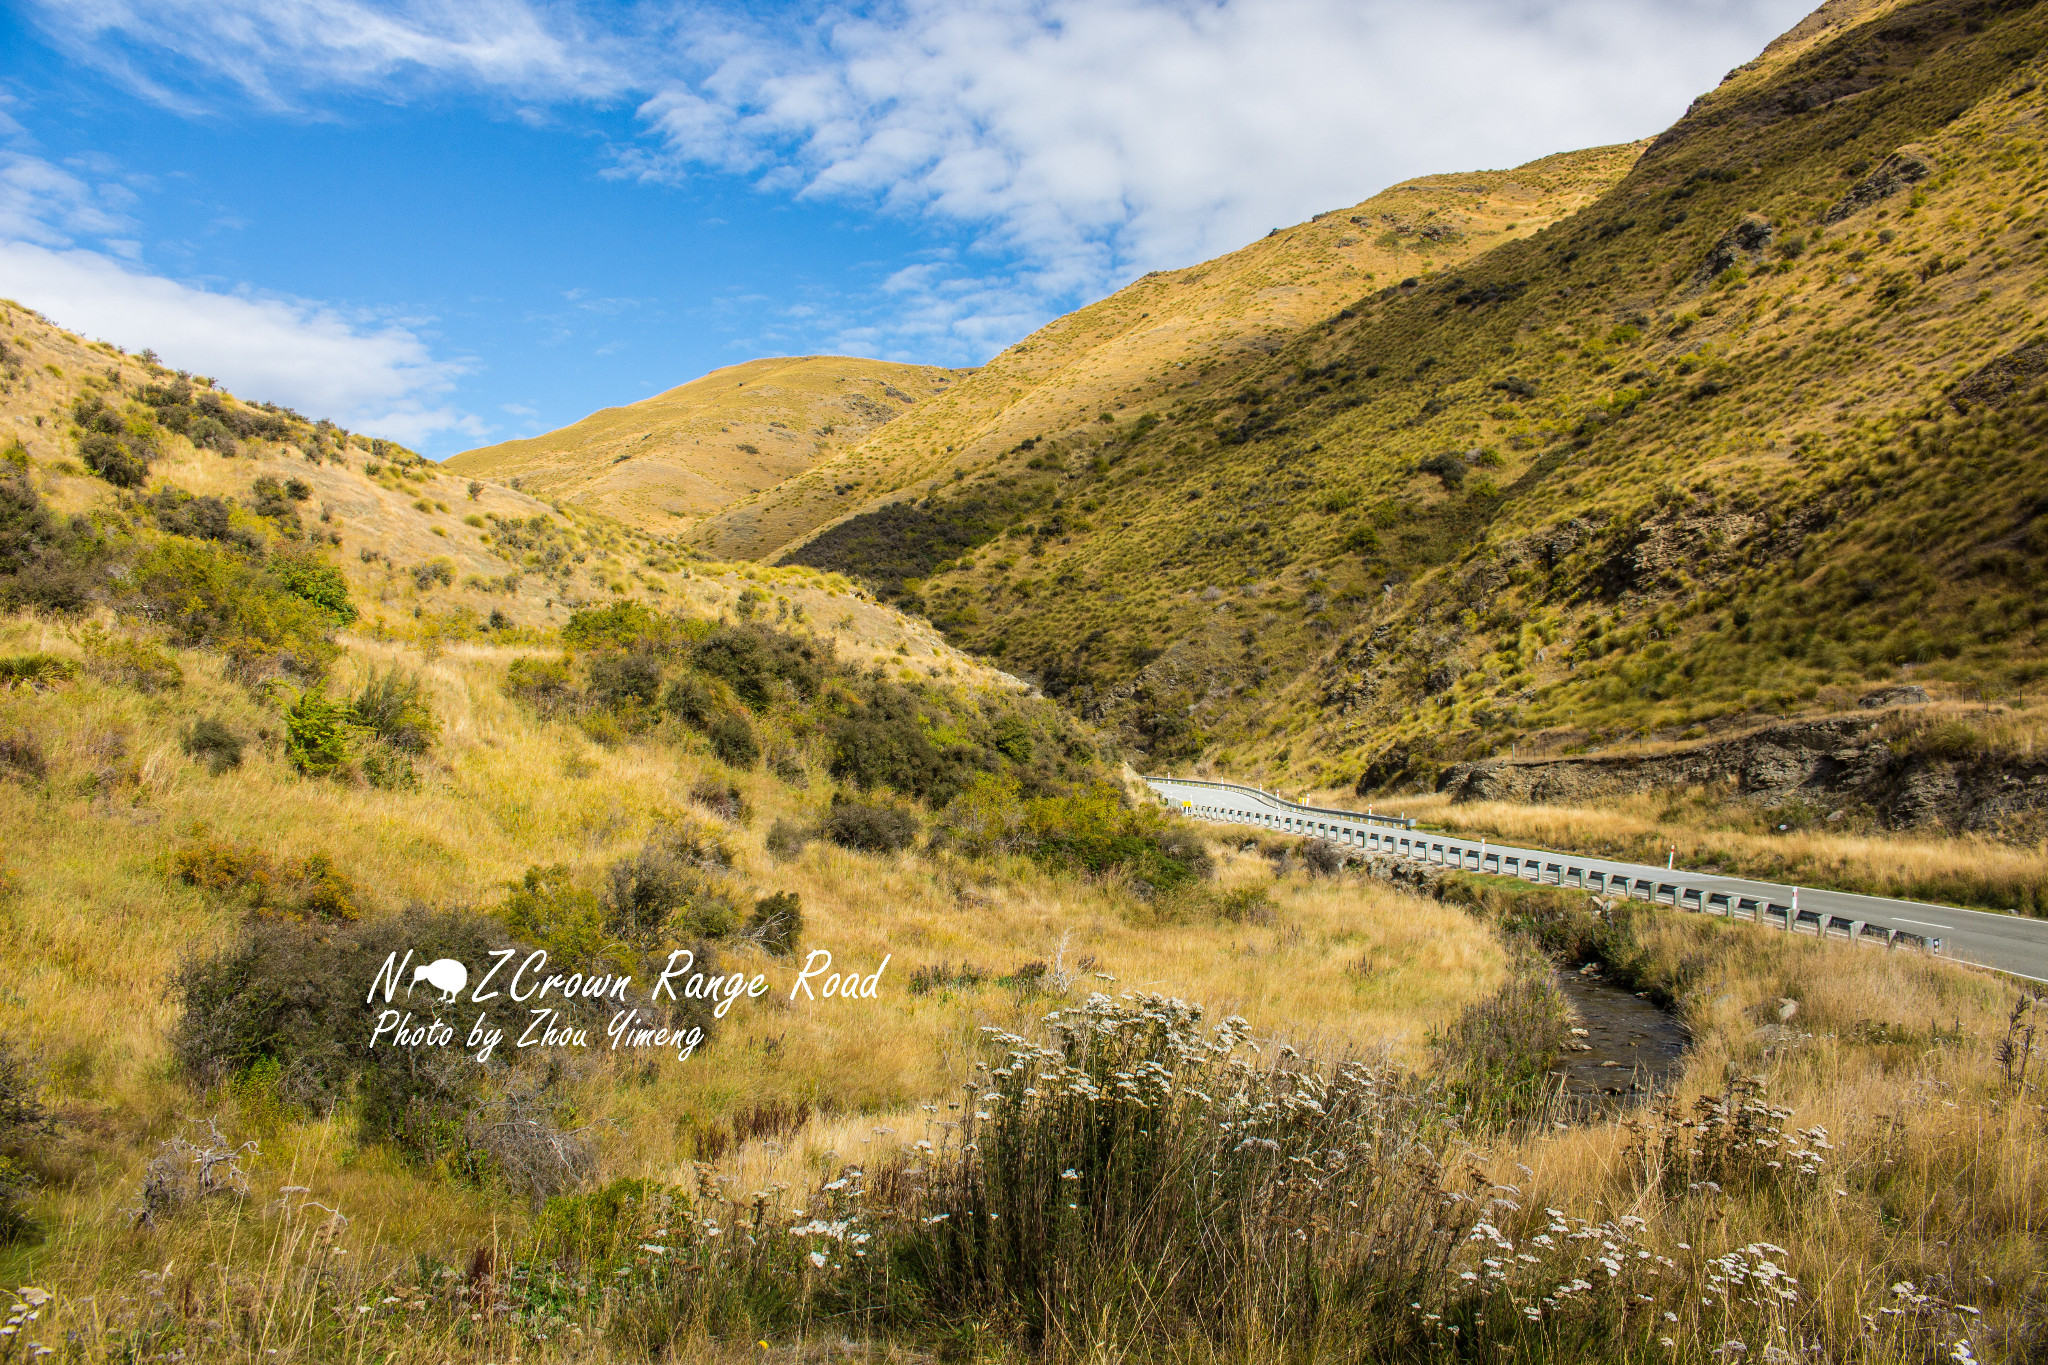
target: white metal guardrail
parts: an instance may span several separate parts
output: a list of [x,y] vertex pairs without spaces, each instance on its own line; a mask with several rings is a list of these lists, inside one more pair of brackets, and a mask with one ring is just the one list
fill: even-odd
[[1605,896],[1628,898],[1849,941],[1942,952],[1942,939],[1857,914],[1799,905],[1798,888],[1785,888],[1782,902],[1760,886],[1749,892],[1725,878],[1637,867],[1608,860],[1493,844],[1483,838],[1417,832],[1414,819],[1302,805],[1253,788],[1198,779],[1145,778],[1160,800],[1189,818],[1249,824],[1281,832],[1323,839],[1344,847],[1451,869],[1515,877],[1536,883],[1578,888]]

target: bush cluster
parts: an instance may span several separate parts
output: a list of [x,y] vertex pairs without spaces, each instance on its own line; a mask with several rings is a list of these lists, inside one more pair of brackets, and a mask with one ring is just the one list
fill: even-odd
[[721,939],[731,934],[741,923],[740,894],[732,877],[733,852],[721,835],[705,824],[686,818],[661,826],[638,851],[618,859],[594,877],[580,875],[565,864],[531,867],[509,888],[500,913],[512,930],[563,960],[626,962],[642,951],[653,952],[665,945]]
[[918,833],[918,820],[912,812],[900,806],[879,802],[847,799],[835,792],[833,803],[819,825],[824,838],[839,846],[865,852],[898,852],[913,845]]
[[404,790],[418,786],[416,760],[425,755],[437,738],[439,727],[420,679],[395,667],[380,676],[375,674],[349,699],[330,698],[318,684],[301,691],[286,712],[286,758],[297,771],[312,777],[361,777],[375,787]]
[[167,864],[172,879],[239,903],[256,916],[307,923],[347,923],[357,919],[364,904],[364,892],[323,853],[316,852],[301,858],[278,858],[258,848],[210,838],[203,831],[171,852]]
[[21,469],[0,466],[0,609],[27,608],[70,614],[83,610],[104,587],[98,564],[109,548],[106,539],[88,519],[79,514],[61,521],[50,513],[37,489]]
[[139,488],[147,479],[149,468],[157,453],[152,434],[154,424],[145,418],[127,419],[94,394],[82,395],[74,405],[72,416],[79,429],[78,452],[86,467],[108,482],[122,488]]
[[947,843],[972,857],[1003,853],[1022,854],[1052,869],[1100,875],[1116,870],[1129,876],[1142,894],[1177,888],[1209,877],[1214,864],[1202,839],[1192,828],[1150,806],[1134,806],[1113,788],[1099,782],[1063,793],[1026,797],[1009,776],[983,775],[947,807]]
[[[589,1175],[594,1157],[587,1135],[575,1126],[560,1066],[530,1062],[519,1049],[501,1047],[485,1065],[460,1048],[371,1048],[363,998],[389,956],[422,964],[445,956],[464,962],[473,982],[483,979],[493,952],[511,946],[523,954],[536,945],[511,935],[499,920],[477,914],[450,912],[319,926],[252,916],[228,946],[189,958],[172,987],[181,1011],[172,1036],[173,1053],[189,1078],[205,1087],[232,1085],[239,1097],[265,1088],[269,1103],[326,1114],[351,1105],[363,1140],[389,1144],[440,1174],[472,1182],[496,1180],[542,1197],[572,1189]],[[701,1000],[639,1006],[649,1023],[712,1032],[716,1022]],[[599,1034],[611,1003],[579,999],[561,1004],[567,1022]],[[652,979],[648,962],[635,958],[636,980]],[[403,982],[391,1007],[409,1004]],[[710,971],[716,964],[700,951],[699,964]]]

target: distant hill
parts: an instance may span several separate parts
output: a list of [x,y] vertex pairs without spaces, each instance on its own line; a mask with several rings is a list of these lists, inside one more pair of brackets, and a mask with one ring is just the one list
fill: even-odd
[[603,410],[555,432],[466,451],[443,464],[451,472],[509,482],[543,496],[565,498],[657,534],[674,535],[738,500],[787,480],[855,445],[933,395],[942,393],[968,371],[845,357],[764,358],[721,369],[635,404]]
[[[1585,154],[1573,185],[1528,190],[1581,202],[1533,234],[1452,218],[1466,246],[1333,297],[1351,275],[1330,265],[1294,316],[1165,340],[1128,372],[1065,340],[1084,331],[1120,339],[1157,325],[1171,280],[1199,280],[1297,240],[1335,254],[1350,221],[1396,211],[1397,191],[1216,262],[1138,285],[1046,329],[842,462],[889,473],[902,490],[816,532],[783,557],[859,576],[1123,735],[1148,761],[1308,785],[1429,783],[1450,765],[1505,752],[1581,752],[1633,741],[1694,739],[1789,714],[1822,713],[1908,681],[1939,698],[2013,701],[2048,673],[2048,497],[2047,213],[2048,9],[1930,0],[1916,4],[1827,5],[1707,94],[1645,150]],[[1497,221],[1515,172],[1431,193]],[[1061,366],[1032,389],[1021,372],[1057,345]],[[816,498],[821,468],[762,500]]]
[[1218,372],[1280,346],[1300,328],[1371,288],[1442,270],[1498,244],[1527,236],[1590,202],[1623,175],[1642,147],[1627,145],[1548,157],[1512,171],[1433,175],[1405,182],[1360,203],[1275,232],[1242,249],[1202,265],[1150,275],[1033,333],[908,416],[804,474],[712,517],[697,531],[697,542],[717,557],[770,558],[825,525],[909,491],[928,492],[955,469],[975,469],[1013,453],[1021,466],[1020,442],[1093,432],[1102,414],[1128,414],[1201,386]]
[[[882,661],[975,685],[1014,689],[1014,681],[943,644],[929,624],[880,605],[853,585],[827,575],[705,563],[678,552],[674,543],[576,503],[547,495],[543,480],[524,479],[524,490],[424,459],[406,448],[271,404],[239,399],[206,378],[184,375],[75,334],[17,303],[0,299],[0,483],[25,474],[54,523],[106,527],[109,543],[52,542],[26,576],[0,580],[0,613],[19,603],[60,610],[128,603],[136,559],[158,546],[201,547],[225,564],[303,559],[333,566],[358,613],[350,628],[358,636],[431,648],[458,642],[518,646],[548,638],[576,610],[635,596],[674,610],[747,615],[757,600],[780,621],[794,613],[849,661]],[[860,412],[863,392],[887,397],[882,380],[948,372],[844,360],[843,409]],[[0,553],[50,540],[24,511],[0,496]],[[132,459],[133,487],[116,486],[93,466]],[[737,372],[775,374],[785,363],[823,373],[823,362],[767,362]]]

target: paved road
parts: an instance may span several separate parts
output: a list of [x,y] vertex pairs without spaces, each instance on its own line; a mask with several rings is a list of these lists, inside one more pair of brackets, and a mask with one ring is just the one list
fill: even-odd
[[1416,830],[1414,822],[1396,817],[1300,805],[1250,787],[1189,779],[1147,778],[1147,782],[1166,803],[1192,818],[1241,823],[1332,840],[1340,845],[1431,863],[1634,897],[1876,947],[1928,951],[2038,981],[2048,981],[2048,921],[2031,918],[1653,866]]

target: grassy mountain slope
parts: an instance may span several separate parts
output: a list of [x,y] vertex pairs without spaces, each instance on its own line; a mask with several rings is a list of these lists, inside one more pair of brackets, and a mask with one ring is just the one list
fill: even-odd
[[[206,542],[235,549],[248,545],[316,559],[340,574],[357,615],[350,628],[367,637],[424,645],[531,642],[562,626],[573,612],[633,596],[712,614],[739,607],[784,621],[797,612],[852,660],[886,660],[921,672],[1013,687],[999,672],[945,644],[929,625],[878,604],[857,586],[831,575],[704,563],[670,542],[563,500],[544,500],[486,479],[459,477],[403,448],[269,405],[243,402],[203,380],[180,376],[64,330],[23,307],[0,301],[0,440],[8,449],[0,473],[26,473],[51,512],[149,534],[218,516]],[[80,403],[100,404],[147,460],[146,482],[132,490],[113,489],[80,462]],[[81,603],[104,593],[89,574],[76,585]],[[187,403],[150,402],[175,397],[182,382]]]
[[1149,275],[1111,296],[1053,322],[1007,350],[936,400],[810,472],[711,519],[697,533],[698,543],[718,558],[770,558],[822,526],[907,493],[928,492],[954,471],[1026,464],[1023,441],[1078,440],[1106,413],[1134,414],[1217,369],[1271,350],[1307,322],[1326,315],[1375,281],[1389,282],[1449,265],[1498,243],[1527,235],[1581,207],[1618,179],[1641,148],[1615,147],[1548,157],[1515,170],[1427,176],[1398,185],[1349,209],[1331,211],[1199,266]]
[[463,452],[444,463],[449,472],[510,483],[543,497],[567,499],[661,536],[685,532],[704,517],[832,459],[959,380],[961,371],[847,357],[766,358],[724,368],[640,402],[599,412],[552,433]]
[[[712,565],[611,519],[435,469],[402,450],[223,393],[7,307],[0,311],[0,1087],[0,1283],[9,1284],[8,1358],[266,1363],[878,1359],[1387,1362],[1451,1357],[1716,1363],[1792,1352],[1875,1364],[2040,1357],[2048,1279],[2048,1190],[2029,999],[2006,983],[1924,954],[1880,952],[1507,881],[1440,877],[1425,895],[1341,867],[1299,841],[1200,831],[1120,799],[1098,734],[817,569]],[[1694,1049],[1666,1104],[1618,1115],[1552,1106],[1551,1069],[1593,1044],[1532,944],[1684,1012]],[[632,974],[631,1025],[697,1029],[687,1044],[607,1047],[612,1001],[483,993],[494,953],[547,952],[549,973]],[[451,1028],[446,1045],[380,1042],[366,984],[401,951],[465,961],[477,996],[439,1007],[424,984],[391,1004]],[[650,999],[654,973],[684,950],[725,998]],[[877,987],[851,998],[794,989],[818,951]],[[503,1031],[487,1060],[472,1041],[482,1019]]]
[[1042,447],[1037,470],[995,470],[832,530],[796,554],[912,597],[955,638],[1120,727],[1155,760],[1308,785],[1428,782],[1442,764],[1518,748],[1575,751],[1644,738],[1673,739],[1846,704],[1871,686],[1912,679],[1947,697],[2011,698],[2043,675],[2044,356],[2043,12],[2037,6],[1941,1],[1825,10],[1704,97],[1593,204],[1531,236],[1349,302],[1272,350],[1235,359],[1142,420],[1114,422]]

